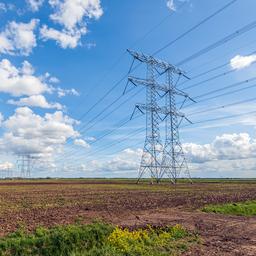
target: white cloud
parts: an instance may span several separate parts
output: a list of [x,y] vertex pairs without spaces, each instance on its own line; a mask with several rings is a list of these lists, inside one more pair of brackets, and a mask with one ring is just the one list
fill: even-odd
[[183,143],[183,148],[189,161],[199,163],[209,161],[213,159],[214,157],[213,153],[212,152],[211,145],[207,144],[203,145],[199,145],[194,143],[185,143],[184,145]]
[[15,5],[10,3],[6,4],[7,3],[0,2],[0,12],[5,12],[10,11],[15,9]]
[[39,94],[46,92],[50,92],[49,86],[44,82],[42,78],[34,75],[34,70],[32,66],[28,61],[24,61],[21,68],[17,68],[13,65],[12,65],[10,61],[4,58],[0,63],[0,92],[8,93],[14,96],[18,96],[27,95],[29,96]]
[[[48,0],[54,11],[49,18],[63,27],[61,29],[49,28],[45,25],[41,26],[40,32],[41,38],[46,41],[47,40],[55,40],[60,47],[65,48],[75,48],[81,44],[80,41],[83,34],[84,36],[87,32],[87,24],[85,19],[98,19],[102,16],[103,12],[101,5],[100,0],[65,0],[61,1],[57,0]],[[93,47],[95,44],[89,44],[88,47]]]
[[90,146],[85,140],[81,139],[75,139],[74,142],[75,145],[80,146],[86,148],[90,148]]
[[22,96],[35,96],[21,101],[20,103],[26,103],[28,106],[30,102],[38,100],[38,104],[34,103],[29,106],[36,106],[48,108],[54,108],[61,109],[60,105],[56,103],[50,104],[46,104],[46,102],[42,96],[35,97],[36,95],[40,95],[44,93],[57,93],[58,97],[62,97],[67,95],[71,95],[78,96],[79,94],[74,88],[68,89],[63,89],[59,87],[54,87],[48,84],[54,83],[58,83],[60,79],[53,77],[47,72],[43,75],[38,76],[34,75],[35,71],[32,65],[27,61],[23,61],[21,68],[14,67],[8,59],[3,59],[0,63],[0,92],[7,93],[17,97]]
[[7,5],[6,7],[5,3],[0,2],[0,11],[6,12],[7,10]]
[[45,0],[26,0],[27,3],[32,11],[35,12],[39,10],[42,5],[44,1]]
[[79,45],[79,41],[80,41],[82,35],[86,33],[86,30],[78,30],[70,31],[64,30],[60,31],[52,28],[48,28],[45,24],[40,30],[40,33],[41,37],[44,41],[49,40],[55,40],[59,46],[60,44],[60,46],[65,49],[68,48],[75,48]]
[[174,0],[168,0],[167,3],[167,7],[172,11],[176,11],[176,7],[174,3]]
[[235,134],[224,134],[215,138],[211,144],[200,145],[192,143],[187,143],[183,144],[184,150],[188,158],[192,162],[197,163],[201,163],[214,160],[225,160],[244,159],[254,157],[256,156],[256,140],[252,139],[247,133],[242,133],[238,134],[234,133]]
[[62,25],[68,30],[72,30],[78,27],[79,26],[83,26],[82,24],[83,20],[85,17],[98,19],[102,16],[103,12],[102,8],[101,7],[100,0],[67,0],[59,1],[53,0],[55,1],[50,1],[51,6],[55,9],[54,13],[50,15],[50,18],[54,21]]
[[0,113],[0,128],[2,125],[2,123],[4,119],[4,117],[2,113]]
[[14,49],[13,45],[12,44],[11,40],[10,40],[6,37],[5,33],[0,33],[0,53],[12,53]]
[[256,54],[251,55],[245,56],[237,55],[233,58],[230,61],[230,65],[232,69],[242,69],[248,67],[256,61]]
[[4,163],[0,163],[0,170],[5,170],[12,169],[14,166],[14,164],[9,162],[2,162]]
[[48,109],[53,109],[62,110],[63,108],[63,106],[59,103],[51,103],[47,102],[46,98],[42,95],[33,95],[28,97],[22,98],[16,101],[12,99],[8,100],[8,103],[14,105],[19,106],[23,106],[38,107]]
[[33,48],[37,46],[36,40],[36,36],[34,32],[34,31],[37,26],[39,22],[40,21],[36,19],[32,19],[29,23],[17,23],[14,21],[10,22],[6,27],[4,31],[0,33],[0,53],[13,55],[18,54],[27,56],[31,53]]
[[89,48],[89,50],[96,47],[96,43],[94,42],[92,43],[87,43],[86,46],[88,50]]
[[49,80],[50,83],[59,83],[60,82],[58,78],[54,77],[50,77]]
[[70,89],[63,89],[59,87],[56,89],[58,96],[59,97],[63,97],[67,95],[79,96],[79,94],[74,88]]
[[132,149],[128,148],[113,156],[112,156],[110,160],[94,160],[87,164],[86,166],[88,171],[101,172],[108,172],[112,173],[123,172],[137,171],[139,167],[142,150],[140,149]]
[[65,115],[60,111],[56,111],[54,114],[47,113],[43,116],[37,115],[29,107],[20,107],[15,110],[15,113],[2,123],[4,128],[6,129],[0,141],[1,149],[3,153],[9,152],[15,155],[24,154],[30,154],[37,157],[51,157],[56,152],[62,149],[63,146],[68,138],[75,138],[80,135],[74,130],[73,126],[76,122],[76,121]]
[[86,137],[86,139],[85,137],[86,141],[95,141],[97,139],[94,137]]

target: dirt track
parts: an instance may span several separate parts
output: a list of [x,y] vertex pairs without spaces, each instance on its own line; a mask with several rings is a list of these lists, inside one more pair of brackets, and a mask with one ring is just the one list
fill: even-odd
[[87,223],[97,218],[116,224],[132,228],[149,224],[159,226],[180,223],[191,230],[199,233],[202,239],[202,244],[191,250],[187,255],[252,255],[256,255],[256,217],[237,217],[203,213],[198,209],[207,203],[233,202],[256,199],[256,184],[237,183],[233,184],[208,184],[180,185],[175,188],[168,185],[157,186],[126,184],[113,184],[77,182],[62,182],[16,183],[0,184],[0,231],[2,235],[13,231],[24,225],[28,230],[32,230],[37,226],[52,226],[58,224],[72,223],[78,220]]

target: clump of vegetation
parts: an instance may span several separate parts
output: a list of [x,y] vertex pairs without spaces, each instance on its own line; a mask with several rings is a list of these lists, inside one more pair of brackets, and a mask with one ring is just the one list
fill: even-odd
[[176,226],[168,228],[162,229],[154,229],[150,228],[143,230],[141,229],[133,231],[126,229],[115,228],[108,238],[108,243],[111,247],[115,249],[116,255],[132,255],[130,256],[147,255],[151,256],[160,255],[174,255],[178,252],[183,252],[187,250],[188,246],[188,240],[184,239],[189,237],[189,233],[180,225],[176,225]]
[[142,255],[153,256],[178,255],[186,250],[193,243],[197,241],[197,236],[188,233],[183,227],[179,225],[172,227],[158,229],[149,228],[142,230],[142,229],[131,231],[127,229],[123,229],[106,224],[98,223],[94,223],[89,225],[79,225],[59,226],[51,229],[39,228],[32,234],[20,231],[7,236],[0,239],[0,256],[60,256],[138,256]]
[[237,203],[232,203],[215,205],[211,205],[205,206],[202,210],[205,212],[211,212],[215,213],[226,214],[242,216],[256,216],[256,201],[249,201],[245,202]]

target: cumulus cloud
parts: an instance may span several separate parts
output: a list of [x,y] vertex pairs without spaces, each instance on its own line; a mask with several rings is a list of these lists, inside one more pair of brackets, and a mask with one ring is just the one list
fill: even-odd
[[79,93],[74,88],[70,89],[63,89],[59,87],[57,88],[56,89],[56,90],[58,97],[63,97],[67,95],[79,96]]
[[75,48],[78,46],[82,35],[86,33],[86,30],[84,29],[77,30],[71,31],[64,30],[60,31],[52,28],[48,28],[45,24],[40,30],[40,32],[41,38],[45,41],[50,40],[54,40],[60,47],[65,49],[68,48]]
[[215,158],[214,157],[210,144],[200,145],[193,143],[185,143],[183,146],[183,148],[188,158],[191,162],[194,162],[199,163],[209,161]]
[[6,3],[0,2],[0,12],[5,12],[10,11],[15,9],[15,5],[10,3]]
[[49,2],[52,7],[55,11],[50,15],[50,19],[61,26],[61,29],[52,28],[48,28],[48,26],[44,25],[41,27],[40,32],[41,38],[46,41],[47,40],[55,40],[58,45],[64,49],[69,48],[75,48],[80,45],[81,45],[80,41],[81,37],[87,33],[87,25],[85,19],[98,19],[102,16],[103,12],[101,5],[100,0],[65,0],[61,1],[57,0],[50,0]]
[[3,153],[9,152],[15,155],[24,154],[28,154],[39,157],[51,157],[56,152],[62,149],[68,138],[76,138],[80,134],[75,131],[73,125],[76,124],[76,121],[65,115],[61,111],[57,111],[53,114],[47,113],[43,116],[36,114],[28,107],[20,107],[15,110],[15,113],[3,122],[4,132],[3,136],[0,139],[0,148]]
[[233,58],[230,61],[230,65],[232,69],[242,69],[248,67],[253,64],[256,60],[256,54],[251,55],[245,56],[237,55]]
[[7,11],[7,7],[5,3],[0,2],[0,11],[6,12]]
[[216,160],[233,160],[250,158],[256,156],[256,140],[251,138],[250,138],[249,134],[245,133],[241,133],[237,134],[235,133],[233,134],[224,134],[215,138],[212,143],[208,144],[201,145],[192,143],[187,143],[183,144],[184,150],[190,162],[199,163]]
[[[73,95],[78,96],[79,94],[74,88],[68,89],[63,89],[60,87],[54,87],[50,84],[58,83],[59,82],[58,78],[51,76],[48,72],[43,75],[37,76],[35,75],[35,71],[32,65],[28,61],[24,61],[20,67],[16,67],[7,59],[3,59],[0,63],[0,92],[11,94],[11,95],[16,97],[23,96],[34,96],[32,97],[25,98],[20,101],[21,102],[15,101],[8,102],[21,106],[25,105],[30,106],[35,106],[47,108],[51,108],[62,109],[61,105],[57,103],[47,103],[46,99],[41,95],[44,93],[56,93],[58,97],[63,97],[69,95]],[[38,103],[35,102],[38,101]]]
[[42,5],[44,1],[45,0],[26,0],[27,3],[32,11],[35,12],[39,10]]
[[49,80],[50,83],[59,83],[60,82],[58,78],[54,77],[50,77]]
[[62,25],[68,30],[73,30],[79,26],[79,27],[83,26],[83,20],[85,17],[89,18],[93,18],[97,19],[101,17],[103,13],[103,11],[101,7],[100,0],[67,0],[61,1],[51,0],[49,1],[51,5],[55,10],[56,11],[54,13],[50,15],[50,18],[54,21]]
[[167,3],[167,7],[172,11],[176,11],[176,7],[174,3],[174,0],[168,0]]
[[8,102],[7,103],[18,106],[23,106],[38,107],[48,109],[53,109],[62,110],[63,108],[63,106],[59,103],[49,103],[43,95],[32,95],[32,96],[21,98],[20,99],[15,101],[15,100],[12,99],[8,100]]
[[86,148],[90,148],[90,146],[85,140],[81,139],[75,139],[74,142],[75,145],[80,146]]
[[12,65],[10,61],[4,58],[0,63],[0,92],[8,93],[14,96],[19,96],[26,95],[30,96],[32,95],[41,94],[45,92],[50,92],[49,86],[44,82],[42,78],[34,75],[34,70],[32,66],[28,61],[24,61],[21,68],[17,68],[13,65]]
[[0,163],[0,170],[8,170],[13,168],[14,166],[14,164],[10,162],[2,162],[4,163]]
[[115,173],[120,172],[126,172],[137,171],[139,167],[142,150],[140,149],[133,149],[127,148],[111,158],[110,160],[106,161],[101,161],[95,160],[90,162],[90,164],[86,165],[89,171],[90,170],[94,170],[97,172],[111,172]]
[[32,19],[29,23],[18,23],[14,21],[10,22],[6,27],[4,31],[0,32],[0,53],[4,54],[19,55],[25,55],[25,56],[29,55],[37,44],[36,40],[36,36],[34,32],[39,22],[40,21],[36,19]]

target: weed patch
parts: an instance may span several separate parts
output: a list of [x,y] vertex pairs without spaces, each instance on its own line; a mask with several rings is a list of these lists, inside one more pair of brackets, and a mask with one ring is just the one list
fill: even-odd
[[211,205],[205,206],[202,210],[205,212],[211,212],[215,213],[226,214],[242,216],[256,216],[256,201],[246,201],[248,202],[235,203],[221,204],[215,205]]
[[0,239],[0,255],[3,256],[90,256],[141,256],[143,255],[152,256],[178,255],[188,249],[191,245],[197,241],[197,236],[191,234],[185,230],[182,226],[178,225],[173,227],[161,228],[154,228],[140,229],[132,231],[109,225],[100,223],[95,223],[88,225],[79,225],[59,226],[51,229],[39,228],[32,234],[28,234],[23,231],[19,231]]

